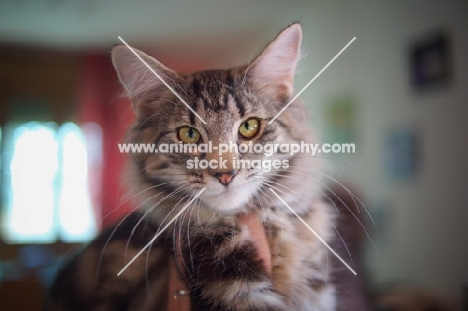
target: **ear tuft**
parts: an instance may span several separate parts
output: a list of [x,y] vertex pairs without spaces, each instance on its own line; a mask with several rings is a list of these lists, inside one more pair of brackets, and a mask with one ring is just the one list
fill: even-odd
[[[138,111],[137,106],[146,99],[154,96],[154,93],[159,91],[161,86],[165,87],[156,75],[125,45],[118,45],[112,51],[112,60],[114,67],[116,70],[120,81],[129,97],[132,101],[135,110]],[[168,83],[177,79],[178,75],[173,71],[169,69],[155,59],[140,51],[133,48],[133,49],[144,61]]]
[[300,24],[295,23],[291,25],[283,30],[278,35],[263,51],[247,69],[249,77],[256,83],[268,87],[274,87],[279,98],[291,97],[293,89],[293,80],[295,69],[300,57],[300,47],[302,39],[302,30]]

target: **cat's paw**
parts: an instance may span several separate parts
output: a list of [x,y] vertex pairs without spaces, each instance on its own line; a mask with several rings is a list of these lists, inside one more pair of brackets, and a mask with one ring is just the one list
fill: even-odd
[[235,311],[273,311],[286,310],[287,306],[281,296],[274,292],[271,280],[249,282],[244,280],[231,280],[233,281],[214,282],[206,285],[202,288],[196,291],[196,295],[192,296],[194,306],[194,310],[212,310]]

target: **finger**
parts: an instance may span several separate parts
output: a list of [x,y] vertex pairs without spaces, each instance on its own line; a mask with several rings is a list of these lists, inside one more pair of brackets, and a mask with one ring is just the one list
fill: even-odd
[[270,249],[266,235],[264,226],[256,214],[252,213],[246,214],[240,214],[238,217],[239,223],[246,226],[250,234],[250,239],[253,243],[258,254],[258,260],[262,260],[265,268],[270,277],[272,272],[271,259],[271,254]]
[[168,311],[190,311],[190,302],[189,297],[187,291],[187,287],[185,283],[180,279],[175,264],[174,259],[171,257],[169,260],[168,283]]

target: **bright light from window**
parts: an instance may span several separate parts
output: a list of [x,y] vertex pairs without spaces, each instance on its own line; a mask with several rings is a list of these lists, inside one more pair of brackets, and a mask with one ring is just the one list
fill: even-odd
[[10,243],[42,243],[55,242],[58,238],[67,242],[78,242],[92,239],[97,231],[94,209],[88,185],[88,151],[85,137],[81,129],[74,124],[68,123],[60,127],[57,135],[57,126],[51,123],[47,124],[33,122],[14,127],[8,127],[5,131],[2,154],[4,167],[2,175],[3,189],[6,200],[1,216],[4,240]]
[[60,235],[62,240],[71,241],[88,240],[94,236],[96,232],[95,220],[88,188],[88,171],[86,142],[80,129],[75,124],[66,124],[61,128],[62,148],[62,185],[59,202]]
[[14,143],[13,154],[10,167],[11,177],[11,188],[12,192],[10,206],[10,218],[9,222],[10,230],[10,238],[23,242],[29,242],[49,241],[54,238],[54,229],[53,225],[55,204],[54,183],[58,165],[58,145],[52,127],[33,123],[18,127],[14,133]]

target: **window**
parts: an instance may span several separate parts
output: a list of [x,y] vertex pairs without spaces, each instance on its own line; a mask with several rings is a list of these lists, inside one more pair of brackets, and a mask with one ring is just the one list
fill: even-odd
[[[100,131],[97,125],[88,125],[84,130],[71,122],[58,127],[55,123],[45,123],[32,122],[23,124],[16,124],[6,126],[3,132],[2,153],[2,188],[3,193],[2,212],[2,238],[9,243],[46,243],[53,242],[58,239],[68,242],[77,242],[89,240],[94,237],[97,231],[95,209],[89,188],[88,165],[89,161],[88,157],[90,144],[96,153],[96,145],[100,146]],[[88,136],[95,140],[86,140]],[[87,129],[89,135],[84,135]]]

